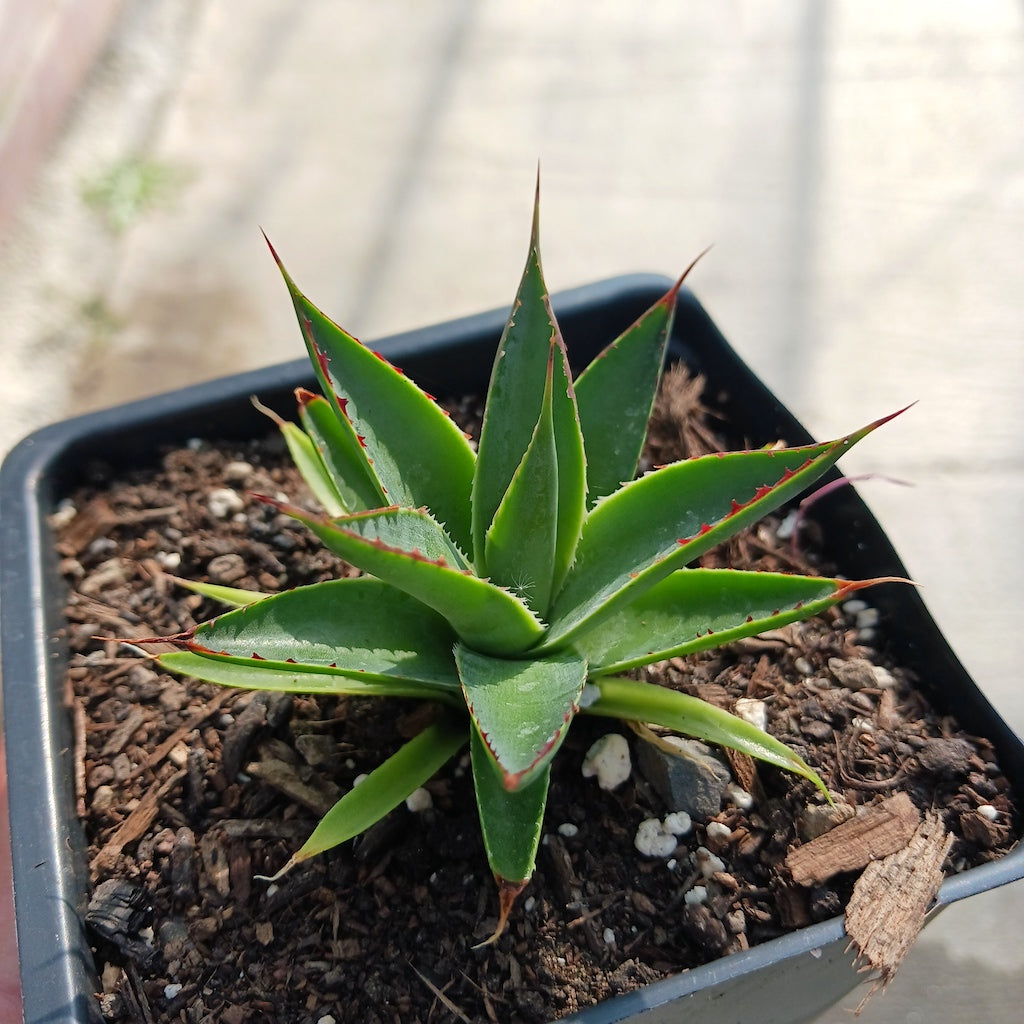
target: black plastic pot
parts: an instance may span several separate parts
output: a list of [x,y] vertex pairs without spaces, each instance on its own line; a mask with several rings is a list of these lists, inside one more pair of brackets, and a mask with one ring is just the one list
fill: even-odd
[[[152,462],[160,446],[198,436],[241,438],[267,432],[267,421],[253,410],[248,397],[256,392],[270,404],[285,404],[296,385],[313,385],[307,361],[297,360],[66,421],[33,434],[8,455],[0,476],[0,532],[3,680],[18,932],[25,1018],[28,1023],[98,1021],[92,954],[82,921],[88,890],[88,872],[74,799],[69,715],[63,703],[62,590],[46,516],[79,484],[95,459],[120,469]],[[785,1022],[810,1020],[858,984],[841,918],[835,918],[662,981],[569,1018],[586,1024],[610,1024],[643,1015],[644,1024],[683,1020]],[[967,730],[991,740],[1012,783],[1024,792],[1024,746],[992,708],[951,651],[913,587],[885,587],[875,595],[896,659],[917,672],[937,709],[954,713]],[[681,293],[671,353],[708,378],[707,396],[720,395],[739,444],[784,438],[794,444],[811,438],[736,356],[693,295]],[[433,394],[452,396],[484,390],[506,311],[497,311],[389,338],[376,346]],[[653,276],[624,277],[561,294],[554,302],[571,354],[584,362],[662,294],[669,283]],[[886,537],[852,487],[842,487],[815,504],[814,512],[839,573],[851,576],[907,575]],[[1024,877],[1024,846],[1009,856],[946,880],[939,895],[940,906]]]

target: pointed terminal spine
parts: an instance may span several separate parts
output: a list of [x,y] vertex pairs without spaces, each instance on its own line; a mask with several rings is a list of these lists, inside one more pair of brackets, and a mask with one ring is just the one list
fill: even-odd
[[480,949],[495,944],[500,938],[504,932],[512,909],[516,900],[528,884],[529,880],[511,881],[495,874],[495,879],[499,892],[499,918],[494,932],[486,939],[471,948]]

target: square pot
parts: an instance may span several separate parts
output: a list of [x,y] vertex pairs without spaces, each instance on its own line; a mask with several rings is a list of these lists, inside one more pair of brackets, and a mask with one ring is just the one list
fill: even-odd
[[[98,1021],[97,982],[83,916],[90,889],[83,837],[75,809],[70,716],[63,702],[62,587],[47,517],[84,479],[90,462],[99,459],[116,470],[144,465],[156,460],[160,447],[201,436],[241,439],[268,432],[267,422],[248,402],[254,392],[270,405],[287,400],[296,386],[315,386],[305,359],[161,395],[63,422],[34,433],[10,453],[0,475],[0,559],[4,706],[21,977],[26,1021]],[[812,1019],[859,984],[841,917],[794,932],[616,998],[564,1020],[604,1024],[642,1017],[644,1024],[693,1019],[704,1022],[746,1020],[792,1022]],[[1024,746],[997,714],[953,654],[913,587],[886,587],[875,595],[893,657],[925,681],[928,696],[938,711],[954,713],[965,730],[990,740],[1011,783],[1024,793]],[[810,436],[733,352],[692,294],[681,290],[669,354],[707,378],[706,405],[720,400],[738,440],[759,443],[783,437],[791,444],[810,443]],[[434,395],[454,396],[485,391],[495,348],[508,314],[500,310],[388,338],[375,346]],[[553,302],[572,356],[585,362],[664,293],[670,282],[652,276],[630,276],[562,293]],[[859,578],[907,574],[884,534],[852,487],[841,487],[815,504],[813,517],[825,527],[823,553],[841,575]],[[945,880],[937,900],[940,906],[1024,877],[1024,846],[1012,854]]]

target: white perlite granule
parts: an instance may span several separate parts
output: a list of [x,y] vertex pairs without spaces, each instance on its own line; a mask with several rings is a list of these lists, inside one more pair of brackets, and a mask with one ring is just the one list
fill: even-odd
[[584,778],[597,777],[599,787],[604,790],[613,790],[627,780],[631,773],[631,762],[628,744],[623,736],[617,733],[609,733],[595,741],[586,754],[582,766],[582,774]]
[[641,822],[637,830],[634,841],[634,846],[642,855],[654,858],[667,858],[674,852],[677,844],[677,837],[665,828],[663,822],[655,818],[650,818]]

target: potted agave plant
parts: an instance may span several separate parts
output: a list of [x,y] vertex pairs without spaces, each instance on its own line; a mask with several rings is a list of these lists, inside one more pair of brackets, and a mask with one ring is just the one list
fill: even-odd
[[[902,568],[885,544],[864,560],[869,574],[860,579],[694,566],[696,559],[833,473],[838,458],[892,416],[833,441],[719,453],[671,463],[636,476],[648,421],[671,341],[679,336],[677,310],[694,308],[679,279],[576,375],[541,270],[536,205],[529,253],[521,284],[497,348],[476,444],[415,381],[332,322],[303,295],[279,262],[321,393],[298,387],[299,426],[272,415],[319,510],[262,494],[258,500],[300,523],[361,574],[268,593],[197,581],[179,582],[231,609],[180,633],[126,640],[147,649],[163,670],[229,687],[311,695],[422,699],[435,708],[419,731],[338,801],[272,879],[373,827],[467,747],[488,866],[497,884],[495,926],[476,948],[499,942],[535,869],[553,763],[577,715],[646,723],[739,752],[808,780],[830,802],[827,785],[795,750],[752,723],[698,697],[637,678],[636,668],[699,652],[815,616],[870,586],[904,583]],[[698,968],[579,1013],[587,1022],[677,1019],[680,999],[694,1009],[716,1006],[725,1020],[757,1008],[757,1019],[808,1019],[855,985],[840,918],[730,957],[730,967]],[[928,641],[948,674],[965,677],[974,728],[985,726],[1005,759],[1021,765],[1020,745],[998,721],[986,721],[984,703],[947,649]],[[1009,859],[988,867],[988,885],[1019,877],[1021,867]],[[890,587],[911,596],[911,618],[931,625],[911,588]],[[874,529],[862,506],[854,504],[855,530]],[[958,879],[946,900],[968,894]],[[786,435],[801,436],[790,419]]]
[[534,869],[552,761],[577,713],[655,724],[745,753],[808,778],[829,798],[823,781],[796,753],[750,722],[690,695],[626,676],[633,669],[753,635],[808,617],[887,579],[851,580],[725,569],[687,568],[699,556],[803,491],[884,419],[835,441],[787,449],[744,451],[676,462],[635,479],[682,279],[574,379],[542,275],[536,210],[529,259],[491,375],[478,450],[432,397],[326,317],[284,275],[323,395],[299,391],[301,425],[280,423],[292,455],[324,511],[319,514],[264,495],[260,498],[309,527],[331,550],[365,573],[270,595],[196,584],[196,590],[240,607],[182,634],[133,641],[176,644],[182,651],[157,656],[167,670],[219,684],[272,691],[428,699],[445,708],[439,717],[339,801],[283,870],[367,830],[431,778],[442,765],[468,744],[483,836],[501,902],[495,940]]

